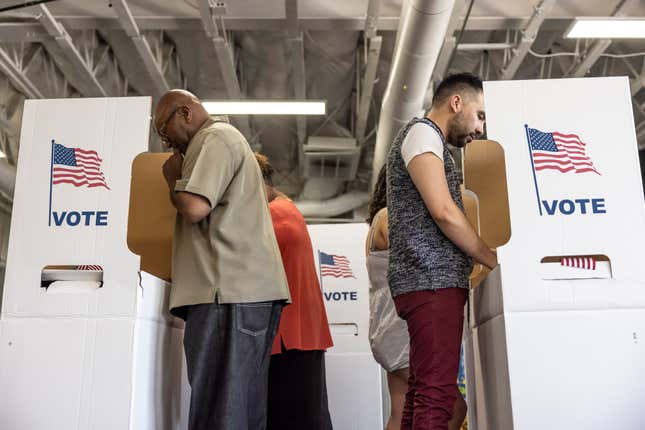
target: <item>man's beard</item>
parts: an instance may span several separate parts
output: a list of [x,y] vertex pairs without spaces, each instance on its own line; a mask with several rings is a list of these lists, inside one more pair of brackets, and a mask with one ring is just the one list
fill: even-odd
[[458,112],[452,119],[448,126],[447,141],[450,144],[456,147],[461,148],[465,146],[469,142],[468,138],[471,137],[471,133],[464,124],[464,116],[462,112]]

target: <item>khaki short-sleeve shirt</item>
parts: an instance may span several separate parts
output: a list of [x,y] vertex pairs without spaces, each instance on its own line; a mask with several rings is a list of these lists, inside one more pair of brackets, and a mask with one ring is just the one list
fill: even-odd
[[255,157],[243,135],[233,126],[225,122],[216,122],[211,119],[197,132],[188,145],[182,167],[182,178],[176,182],[175,191],[184,191],[202,196],[209,201],[212,211],[198,223],[191,223],[178,213],[176,220],[173,244],[173,283],[170,296],[170,309],[186,305],[214,302],[216,296],[219,303],[240,303],[290,299],[288,287],[268,208],[262,176]]

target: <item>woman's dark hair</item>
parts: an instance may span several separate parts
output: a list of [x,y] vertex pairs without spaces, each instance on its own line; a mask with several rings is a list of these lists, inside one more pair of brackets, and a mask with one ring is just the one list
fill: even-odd
[[255,156],[261,171],[265,184],[270,185],[268,186],[273,186],[273,179],[274,169],[270,163],[268,157],[258,152],[254,152]]
[[370,200],[368,204],[368,215],[366,221],[370,225],[379,210],[387,206],[387,184],[386,165],[384,165],[379,172],[377,180]]

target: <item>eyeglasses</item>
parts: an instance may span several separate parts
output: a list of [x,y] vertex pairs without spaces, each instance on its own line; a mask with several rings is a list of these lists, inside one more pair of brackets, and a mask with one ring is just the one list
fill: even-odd
[[167,127],[170,121],[173,117],[179,110],[183,106],[179,106],[174,110],[173,111],[165,121],[156,131],[159,136],[164,144],[168,144],[168,137],[166,133]]

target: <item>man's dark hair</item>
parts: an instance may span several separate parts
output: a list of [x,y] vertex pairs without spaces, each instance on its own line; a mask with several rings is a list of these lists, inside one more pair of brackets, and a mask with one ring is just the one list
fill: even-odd
[[437,87],[434,94],[432,104],[434,106],[440,104],[452,95],[457,94],[463,95],[463,94],[475,92],[475,93],[483,91],[483,84],[480,78],[470,73],[460,73],[447,76]]

